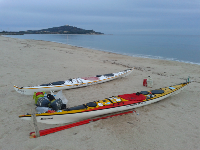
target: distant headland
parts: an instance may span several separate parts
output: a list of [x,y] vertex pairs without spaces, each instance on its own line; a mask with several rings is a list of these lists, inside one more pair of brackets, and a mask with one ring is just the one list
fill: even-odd
[[46,29],[36,30],[18,31],[19,32],[4,31],[0,32],[0,35],[16,35],[33,34],[99,34],[97,35],[101,34],[105,34],[100,32],[96,32],[93,30],[87,30],[83,29],[68,25],[63,25],[65,26],[55,27],[50,28]]

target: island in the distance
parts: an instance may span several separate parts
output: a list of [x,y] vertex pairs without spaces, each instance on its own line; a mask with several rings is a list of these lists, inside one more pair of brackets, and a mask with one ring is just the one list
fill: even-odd
[[57,27],[47,28],[49,29],[33,30],[21,31],[17,32],[5,31],[0,32],[0,35],[16,35],[33,34],[105,34],[100,32],[96,32],[93,30],[87,30],[83,29],[68,25],[64,25],[64,26]]

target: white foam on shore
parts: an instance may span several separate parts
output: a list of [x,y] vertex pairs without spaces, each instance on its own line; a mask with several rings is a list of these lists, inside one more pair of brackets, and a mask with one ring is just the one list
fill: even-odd
[[[167,58],[160,56],[146,55],[139,54],[135,54],[123,53],[117,52],[106,50],[99,49],[101,50],[99,51],[102,51],[114,53],[124,55],[135,57],[144,58],[154,59],[165,60],[174,61],[186,63],[200,65],[200,63],[197,63],[189,61],[179,60],[176,58]],[[87,48],[95,50],[100,50],[98,49],[89,47],[85,47]]]

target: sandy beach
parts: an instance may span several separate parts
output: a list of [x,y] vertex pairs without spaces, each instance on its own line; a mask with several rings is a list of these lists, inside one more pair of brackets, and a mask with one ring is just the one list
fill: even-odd
[[[200,122],[200,65],[191,64],[172,61],[133,57],[129,56],[94,50],[73,46],[51,42],[44,41],[13,39],[0,36],[0,101],[1,103],[0,108],[1,112],[0,121],[0,149],[5,150],[67,150],[136,150],[173,150],[196,150],[200,149],[200,130],[199,126]],[[165,87],[183,82],[190,76],[192,82],[180,93],[154,104],[149,105],[135,109],[137,113],[128,114],[98,121],[87,124],[33,139],[29,138],[29,133],[35,130],[31,122],[22,120],[17,116],[30,112],[34,107],[34,101],[31,96],[22,95],[16,92],[13,87],[14,85],[21,86],[30,86],[78,77],[87,77],[102,74],[121,71],[131,67],[136,67],[129,76],[109,82],[90,86],[78,89],[64,90],[63,93],[68,100],[68,106],[72,106],[92,101],[100,100],[111,96],[132,93],[147,90]],[[148,76],[152,76],[154,83],[153,88],[148,88],[143,86],[143,82]],[[60,125],[50,125],[38,123],[38,127],[42,130],[58,126]]]

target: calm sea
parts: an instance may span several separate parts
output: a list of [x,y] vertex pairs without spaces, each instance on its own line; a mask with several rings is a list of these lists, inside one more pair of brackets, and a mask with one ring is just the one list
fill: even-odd
[[200,35],[83,35],[51,34],[29,34],[25,35],[10,35],[5,37],[9,37],[23,39],[29,39],[49,41],[67,44],[75,46],[84,47],[97,50],[112,52],[131,56],[138,57],[145,57],[157,59],[161,59],[177,61],[189,63],[196,64],[200,65]]

